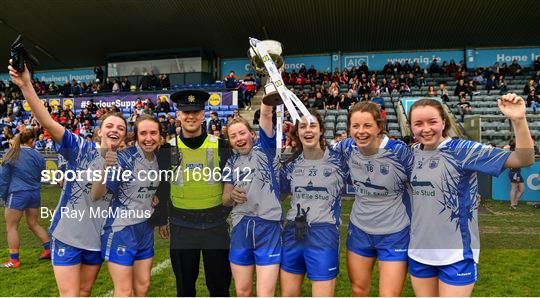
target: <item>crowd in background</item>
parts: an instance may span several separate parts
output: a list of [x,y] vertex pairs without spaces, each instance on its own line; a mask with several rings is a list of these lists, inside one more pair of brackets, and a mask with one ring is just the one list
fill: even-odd
[[[469,74],[463,62],[447,61],[440,62],[434,59],[430,66],[424,70],[418,63],[410,64],[408,60],[402,64],[398,61],[388,63],[381,72],[370,71],[365,62],[360,66],[329,72],[317,70],[313,65],[308,68],[304,65],[298,70],[281,72],[283,80],[308,108],[323,109],[348,109],[357,102],[368,100],[376,102],[385,110],[384,95],[403,96],[411,95],[413,90],[422,90],[424,96],[439,97],[445,102],[449,102],[449,95],[459,96],[457,107],[462,120],[465,114],[473,112],[471,102],[481,89],[491,92],[506,93],[508,89],[506,79],[523,75],[523,69],[515,59],[509,66],[505,63],[475,70]],[[74,80],[58,87],[55,82],[47,83],[34,80],[33,85],[39,96],[49,95],[72,96],[87,94],[144,90],[170,89],[170,81],[166,74],[157,75],[147,72],[137,86],[131,83],[127,77],[120,79],[106,77],[101,67],[95,67],[96,79],[87,83]],[[7,148],[14,135],[28,127],[37,129],[39,138],[38,149],[51,148],[52,144],[47,132],[42,130],[32,116],[25,119],[21,91],[11,82],[0,81],[0,147]],[[99,117],[110,110],[119,111],[116,105],[109,109],[97,107],[92,103],[76,115],[70,108],[52,107],[45,103],[54,119],[72,131],[86,137],[92,137],[93,130]],[[173,115],[168,114],[173,110],[167,100],[160,100],[155,104],[149,99],[138,98],[135,108],[130,111],[129,122],[134,122],[139,115],[146,114],[156,115],[171,136],[178,129],[179,124]],[[239,105],[241,109],[252,110],[251,101],[261,83],[260,78],[248,75],[240,81],[232,71],[222,80],[226,89],[239,91]],[[540,56],[531,68],[535,71],[524,87],[522,95],[526,100],[527,104],[535,114],[540,104]],[[226,129],[227,120],[221,119],[212,114],[207,121],[208,133],[223,136]],[[437,86],[428,84],[425,77],[437,75],[441,78]],[[456,81],[456,86],[449,90],[446,85],[449,80]],[[235,111],[233,118],[240,117],[239,111]]]

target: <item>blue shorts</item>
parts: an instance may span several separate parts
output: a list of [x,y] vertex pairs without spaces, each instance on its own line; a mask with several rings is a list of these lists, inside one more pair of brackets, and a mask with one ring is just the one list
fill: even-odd
[[154,233],[152,225],[146,221],[137,224],[124,227],[121,231],[114,232],[107,228],[101,236],[102,255],[103,259],[109,262],[127,266],[132,266],[136,260],[142,260],[154,257]]
[[239,223],[234,226],[231,233],[231,240],[229,256],[229,261],[234,264],[247,266],[255,264],[258,265],[265,265],[280,264],[281,260],[281,223],[278,221],[270,221],[256,217],[244,216]]
[[16,209],[17,210],[22,211],[29,208],[39,208],[41,205],[40,189],[29,191],[22,191],[10,193],[6,201],[6,208]]
[[475,260],[469,259],[464,260],[448,265],[434,266],[421,263],[409,258],[408,269],[411,275],[418,278],[428,278],[437,277],[446,284],[457,286],[463,286],[471,284],[477,281],[478,277],[478,264],[473,261]]
[[295,239],[294,224],[290,224],[285,228],[281,267],[284,271],[295,274],[305,274],[307,271],[307,276],[310,280],[317,281],[322,281],[335,279],[339,272],[339,227],[331,224],[312,224],[308,229],[307,238],[301,241]]
[[53,266],[69,266],[81,264],[88,265],[101,265],[103,261],[100,251],[92,251],[74,247],[64,243],[54,238],[53,238],[51,242],[51,258]]
[[409,234],[410,228],[409,226],[398,232],[385,235],[372,235],[366,233],[351,223],[350,222],[348,229],[348,237],[346,243],[348,250],[359,255],[366,257],[375,257],[382,261],[407,261],[408,259],[407,251],[409,243],[410,233]]

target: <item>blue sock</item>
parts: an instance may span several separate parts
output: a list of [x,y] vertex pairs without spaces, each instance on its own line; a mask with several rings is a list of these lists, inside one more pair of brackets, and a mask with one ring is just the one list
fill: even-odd
[[45,250],[51,249],[50,248],[50,241],[43,243],[42,245]]
[[13,260],[19,260],[19,254],[18,252],[16,253],[12,253],[8,254],[10,255],[10,259]]

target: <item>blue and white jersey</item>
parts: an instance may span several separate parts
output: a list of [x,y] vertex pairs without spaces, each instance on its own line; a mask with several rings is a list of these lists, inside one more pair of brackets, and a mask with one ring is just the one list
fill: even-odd
[[[77,248],[95,251],[101,251],[101,245],[100,235],[102,230],[104,219],[100,217],[92,216],[91,211],[101,208],[108,208],[111,196],[107,196],[101,200],[93,201],[90,197],[90,193],[92,182],[85,173],[75,178],[70,174],[65,181],[58,204],[55,211],[49,231],[52,236],[64,243]],[[56,148],[65,161],[64,173],[70,172],[76,174],[94,168],[101,168],[96,163],[103,163],[100,153],[98,145],[74,134],[66,129],[61,142]]]
[[267,220],[278,221],[282,219],[282,209],[280,201],[280,191],[278,175],[279,173],[279,161],[276,155],[276,143],[275,136],[270,138],[265,133],[263,129],[259,129],[259,138],[250,152],[246,155],[234,154],[228,160],[223,175],[224,183],[229,183],[235,186],[246,190],[247,200],[244,204],[235,204],[231,213],[234,227],[245,216],[256,216]]
[[327,148],[322,159],[316,160],[311,160],[305,159],[302,153],[294,160],[283,167],[280,174],[281,180],[281,186],[283,191],[291,194],[291,208],[287,214],[287,220],[294,221],[297,214],[297,204],[300,204],[301,208],[305,210],[310,209],[307,215],[307,221],[309,224],[318,223],[326,223],[336,225],[340,225],[341,198],[345,185],[345,180],[347,176],[347,172],[346,167],[343,167],[341,158],[337,153],[329,148]]
[[124,227],[137,224],[148,220],[151,216],[154,210],[151,203],[153,197],[159,185],[159,168],[155,154],[152,161],[146,159],[144,153],[140,147],[137,145],[118,152],[117,156],[118,164],[114,171],[110,172],[107,178],[107,189],[113,196],[111,204],[107,211],[107,218],[104,226],[104,230],[110,229],[114,232],[121,231]]
[[18,159],[12,163],[4,163],[0,169],[0,198],[6,199],[9,193],[24,191],[28,191],[39,190],[41,186],[41,173],[45,168],[46,163],[44,159],[38,151],[32,148],[25,146],[21,146]]
[[478,207],[477,192],[478,194],[477,172],[498,176],[504,169],[504,165],[511,152],[496,148],[490,148],[472,141],[446,139],[439,146],[437,150],[429,151],[424,151],[417,145],[414,149],[414,162],[411,181],[412,191],[412,218],[409,251],[409,257],[420,263],[437,266],[450,264],[467,259],[472,259],[478,264],[480,246],[477,211]]
[[355,200],[350,217],[350,222],[366,233],[374,235],[384,235],[399,232],[411,224],[407,209],[410,203],[408,182],[413,160],[412,151],[401,141],[390,140],[386,135],[381,142],[378,153],[368,156],[362,154],[352,138],[348,138],[334,145],[335,150],[341,153],[349,168],[351,182],[355,190]]

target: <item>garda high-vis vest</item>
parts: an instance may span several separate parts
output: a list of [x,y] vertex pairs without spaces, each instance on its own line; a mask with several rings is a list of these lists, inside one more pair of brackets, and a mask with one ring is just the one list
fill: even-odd
[[[222,197],[223,187],[220,181],[219,158],[219,143],[217,138],[212,135],[208,135],[200,148],[192,149],[186,146],[178,136],[175,143],[178,148],[180,166],[175,169],[174,174],[177,179],[171,183],[171,200],[174,207],[182,209],[205,209],[214,207],[222,204]],[[171,142],[174,147],[175,142]]]

